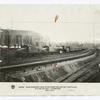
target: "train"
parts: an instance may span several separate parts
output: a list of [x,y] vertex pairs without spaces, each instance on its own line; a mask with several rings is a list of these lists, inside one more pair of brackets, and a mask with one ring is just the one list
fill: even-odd
[[[33,53],[47,53],[52,52],[59,53],[63,53],[74,52],[77,51],[75,52],[80,51],[85,49],[85,48],[77,46],[76,47],[70,46],[57,46],[52,49],[48,46],[43,46],[40,50],[36,50],[38,51]],[[23,52],[30,52],[28,46],[23,46],[22,48],[18,49],[17,48],[17,52],[20,52],[18,53]],[[32,50],[31,52],[33,52]]]
[[85,49],[82,47],[80,47],[76,46],[78,47],[68,46],[60,46],[55,49],[56,51],[57,52],[62,53],[75,52],[80,51]]

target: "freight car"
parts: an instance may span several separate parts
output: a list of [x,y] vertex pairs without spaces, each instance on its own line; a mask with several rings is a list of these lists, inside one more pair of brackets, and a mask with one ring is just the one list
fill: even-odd
[[62,53],[75,52],[80,51],[85,49],[81,47],[77,47],[67,46],[58,46],[60,47],[56,47],[55,50],[57,52]]

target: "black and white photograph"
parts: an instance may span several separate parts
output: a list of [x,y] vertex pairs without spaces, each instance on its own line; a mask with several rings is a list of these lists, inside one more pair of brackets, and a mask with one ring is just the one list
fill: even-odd
[[[100,5],[0,5],[0,82],[29,82],[34,83],[34,82],[38,84],[40,82],[51,83],[49,82],[58,83],[99,83],[100,81]],[[11,88],[14,88],[13,84]]]

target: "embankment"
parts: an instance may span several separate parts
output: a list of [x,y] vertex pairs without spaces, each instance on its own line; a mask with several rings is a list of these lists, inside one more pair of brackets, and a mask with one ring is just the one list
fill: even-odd
[[85,66],[87,64],[93,61],[94,58],[95,60],[96,54],[95,52],[94,54],[80,58],[68,61],[64,61],[53,63],[42,65],[40,67],[40,65],[28,67],[27,68],[23,68],[16,70],[8,71],[7,73],[7,70],[5,75],[4,73],[4,77],[5,78],[1,79],[1,81],[14,82],[59,82],[65,78],[72,74],[78,70],[79,70]]

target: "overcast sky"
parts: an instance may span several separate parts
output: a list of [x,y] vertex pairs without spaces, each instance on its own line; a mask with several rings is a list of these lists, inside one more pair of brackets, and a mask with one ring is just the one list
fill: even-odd
[[[44,36],[48,36],[52,42],[58,42],[75,41],[88,42],[92,42],[97,41],[95,42],[100,42],[100,5],[23,5],[25,6],[19,5],[20,6],[16,5],[10,6],[7,5],[3,6],[4,5],[0,6],[0,27],[3,28],[21,29],[24,30],[32,30],[41,34]],[[56,23],[54,22],[55,18],[56,15],[60,16],[59,17]]]

